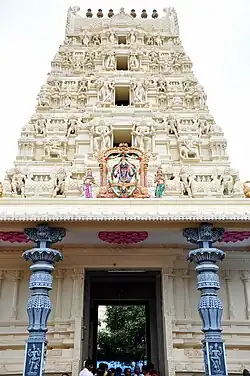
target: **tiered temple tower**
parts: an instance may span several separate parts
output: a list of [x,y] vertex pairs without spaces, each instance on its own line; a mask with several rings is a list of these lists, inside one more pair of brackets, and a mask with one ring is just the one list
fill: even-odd
[[19,150],[14,169],[8,170],[3,184],[4,196],[79,197],[138,197],[187,196],[194,197],[213,196],[218,197],[227,196],[242,197],[242,186],[238,178],[238,172],[231,168],[227,153],[227,144],[222,131],[208,110],[204,88],[199,84],[193,73],[191,60],[186,54],[180,40],[177,16],[173,8],[164,9],[164,16],[160,18],[155,10],[151,17],[145,10],[137,17],[133,9],[129,15],[122,7],[117,15],[111,10],[106,18],[100,9],[95,17],[90,9],[84,17],[80,16],[78,6],[68,9],[65,39],[51,63],[51,71],[37,98],[36,111],[22,131],[18,142]]

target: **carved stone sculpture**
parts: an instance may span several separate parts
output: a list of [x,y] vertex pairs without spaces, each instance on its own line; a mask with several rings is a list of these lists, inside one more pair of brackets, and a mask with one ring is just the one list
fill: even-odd
[[67,122],[67,130],[66,137],[69,138],[71,134],[75,134],[74,135],[77,133],[78,121],[76,117],[71,117],[73,118],[69,118]]
[[99,123],[97,125],[93,125],[92,129],[90,131],[92,138],[93,152],[98,154],[106,149],[111,148],[112,144],[113,129],[111,124],[107,125],[103,119],[101,119]]
[[84,80],[80,80],[78,84],[78,103],[81,107],[82,106],[86,105],[87,101],[88,83],[88,81]]
[[231,173],[231,172],[230,168],[226,168],[224,171],[224,174],[221,176],[222,192],[225,195],[230,195],[233,193],[234,183],[234,179]]
[[137,126],[136,122],[133,126],[132,130],[132,134],[134,142],[134,146],[147,153],[148,152],[154,152],[154,140],[155,130],[153,125],[148,125],[144,118]]
[[131,71],[135,71],[139,70],[140,66],[140,62],[139,57],[135,54],[137,53],[131,52],[129,58],[129,68]]
[[131,84],[132,98],[132,103],[135,104],[145,104],[146,100],[146,91],[145,84],[141,82],[137,82],[133,81]]
[[117,36],[115,32],[113,31],[112,30],[109,34],[108,40],[110,42],[108,43],[115,44],[117,43]]
[[114,81],[100,80],[98,83],[97,88],[98,86],[98,99],[100,103],[105,104],[112,104],[114,100]]
[[18,167],[14,169],[14,173],[11,177],[11,190],[13,194],[19,195],[23,197],[25,196],[25,185],[26,177],[21,171]]
[[192,197],[192,178],[190,174],[188,173],[184,167],[182,167],[179,173],[179,176],[181,184],[182,191],[182,195],[186,195],[190,197]]
[[84,34],[82,38],[82,42],[83,46],[88,47],[90,43],[90,33],[88,31],[84,30]]
[[116,56],[114,51],[112,52],[111,52],[106,56],[105,63],[105,68],[108,70],[115,70],[116,68]]
[[209,134],[211,127],[209,123],[205,117],[204,115],[199,115],[195,121],[196,127],[197,127],[197,131],[199,136],[200,139],[202,135],[206,135]]
[[59,140],[48,140],[45,144],[44,150],[45,152],[45,157],[50,158],[55,158],[62,159],[62,153],[61,148],[62,142]]
[[195,141],[190,139],[185,141],[180,141],[180,157],[183,159],[199,159],[200,157],[198,147],[198,143]]
[[41,135],[46,136],[46,129],[47,123],[47,119],[43,118],[45,117],[40,116],[36,121],[34,126],[36,135]]
[[136,42],[136,38],[137,40],[136,35],[137,34],[133,31],[132,31],[128,34],[127,39],[128,44],[135,44]]
[[39,94],[38,99],[38,106],[41,107],[50,107],[51,105],[51,89],[49,85],[48,84],[44,84],[46,85],[43,85]]
[[65,187],[66,173],[64,169],[62,168],[60,168],[56,173],[54,179],[54,184],[52,197],[54,198],[57,196],[65,196]]
[[174,134],[177,139],[178,139],[179,135],[178,127],[179,123],[175,115],[170,114],[164,121],[165,125],[165,129],[168,135],[169,134]]

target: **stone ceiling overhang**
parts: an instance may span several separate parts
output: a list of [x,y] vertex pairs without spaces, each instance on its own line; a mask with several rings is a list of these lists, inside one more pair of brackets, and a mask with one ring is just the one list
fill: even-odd
[[23,199],[5,198],[0,200],[0,222],[19,222],[28,221],[37,222],[45,221],[53,222],[66,221],[70,222],[83,221],[87,222],[100,221],[158,221],[162,222],[213,221],[228,222],[226,221],[250,222],[250,200],[241,198],[237,199],[231,198],[216,199],[212,198],[192,199],[188,198],[144,199],[90,199],[86,200],[81,198],[77,199],[58,198],[58,199],[32,199],[27,198]]

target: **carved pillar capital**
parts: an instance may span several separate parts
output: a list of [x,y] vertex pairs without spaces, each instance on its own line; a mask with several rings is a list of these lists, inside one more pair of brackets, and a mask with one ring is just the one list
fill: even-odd
[[39,248],[40,244],[44,247],[48,247],[52,244],[56,243],[60,241],[65,237],[66,231],[64,228],[51,227],[46,224],[40,224],[33,228],[26,228],[24,231],[28,238],[30,240],[36,243]]
[[191,243],[196,244],[200,247],[208,246],[211,247],[212,243],[219,241],[222,237],[224,232],[224,228],[213,228],[213,225],[208,223],[201,223],[201,225],[197,228],[187,228],[183,230],[183,236]]

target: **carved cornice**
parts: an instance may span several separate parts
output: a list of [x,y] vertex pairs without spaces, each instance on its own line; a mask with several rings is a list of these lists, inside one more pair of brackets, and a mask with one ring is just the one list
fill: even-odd
[[166,221],[170,222],[211,221],[233,221],[250,222],[250,200],[243,198],[236,199],[232,198],[216,198],[212,199],[206,198],[198,199],[182,198],[174,199],[170,198],[154,199],[126,199],[126,201],[118,199],[92,199],[90,200],[81,198],[77,199],[43,199],[5,198],[0,200],[0,222],[15,221],[51,222],[66,221],[116,221]]

